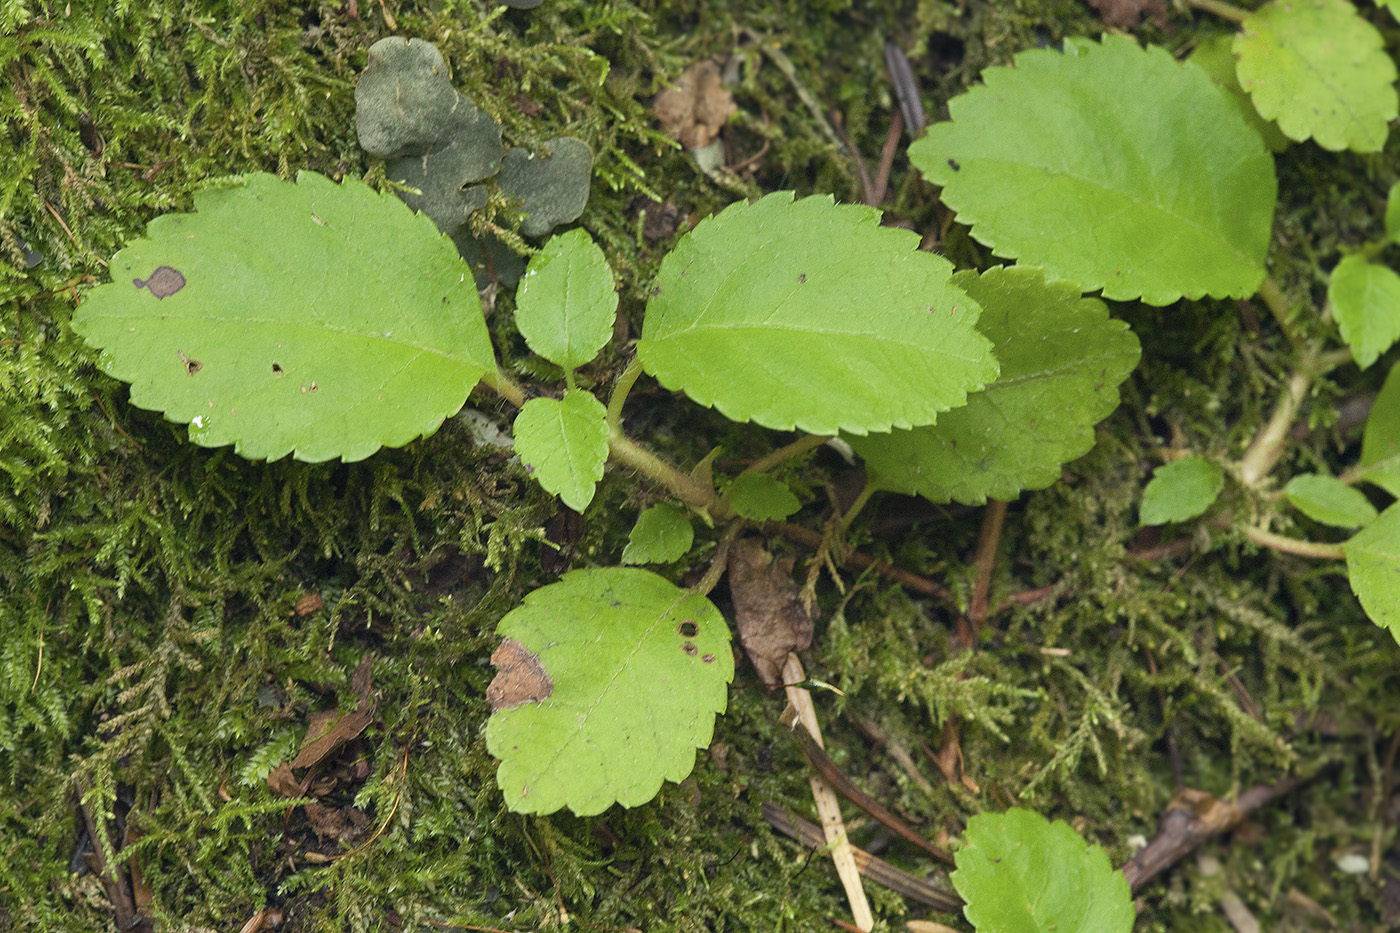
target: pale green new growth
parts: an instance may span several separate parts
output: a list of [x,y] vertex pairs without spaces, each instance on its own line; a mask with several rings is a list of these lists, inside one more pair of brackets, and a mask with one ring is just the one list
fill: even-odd
[[1240,84],[1249,94],[1262,117],[1276,121],[1283,133],[1294,140],[1312,139],[1329,150],[1380,151],[1388,134],[1388,122],[1397,116],[1396,66],[1384,49],[1383,36],[1346,0],[1277,0],[1262,7],[1247,18],[1233,44]]
[[548,491],[557,495],[574,511],[583,511],[592,500],[597,482],[602,478],[608,453],[608,433],[605,408],[593,395],[583,390],[570,389],[561,400],[538,398],[527,401],[516,417],[514,424],[515,448],[522,460],[533,469],[534,478]]
[[723,711],[734,665],[726,621],[705,597],[687,592],[649,571],[627,568],[571,571],[557,583],[534,591],[499,623],[498,632],[537,654],[552,683],[552,693],[545,701],[496,710],[485,728],[488,751],[502,761],[496,777],[508,807],[517,812],[549,813],[566,806],[579,816],[600,813],[616,802],[631,807],[652,799],[664,780],[681,781],[694,767],[695,749],[710,742],[715,715]]
[[1344,545],[1348,575],[1351,587],[1368,615],[1376,624],[1388,629],[1400,642],[1400,502],[1389,507],[1375,520]]
[[1218,464],[1196,456],[1189,456],[1157,468],[1145,489],[1140,509],[1140,520],[1143,525],[1157,525],[1188,520],[1202,514],[1213,504],[1223,488],[1224,478],[1223,470]]
[[1351,348],[1356,362],[1363,370],[1371,365],[1400,338],[1400,275],[1383,266],[1368,262],[1362,256],[1352,255],[1343,259],[1333,271],[1328,284],[1328,298],[1344,339]]
[[800,507],[799,501],[786,484],[766,474],[744,473],[737,477],[725,492],[731,506],[738,515],[754,521],[780,520],[794,514]]
[[617,305],[612,272],[603,253],[584,230],[578,229],[552,237],[533,258],[517,289],[515,321],[518,329],[534,352],[568,371],[590,363],[611,336]]
[[1237,61],[1231,49],[1233,37],[1222,34],[1206,38],[1195,47],[1187,58],[1187,62],[1201,68],[1228,97],[1240,112],[1245,121],[1257,131],[1270,151],[1278,153],[1287,148],[1291,141],[1281,132],[1276,123],[1262,118],[1240,84],[1237,75]]
[[190,439],[210,448],[231,443],[248,459],[277,459],[289,453],[304,461],[361,460],[382,446],[400,446],[432,431],[463,405],[471,388],[496,365],[474,284],[453,247],[426,218],[355,180],[338,185],[316,173],[303,172],[295,184],[264,174],[249,175],[241,186],[205,190],[195,197],[195,213],[162,215],[111,260],[112,283],[94,289],[73,319],[74,330],[103,351],[100,364],[111,376],[131,382],[131,402],[190,425]]
[[1360,478],[1377,486],[1396,496],[1400,496],[1400,365],[1392,368],[1368,415],[1363,435],[1362,451],[1359,463],[1361,470]]
[[949,878],[966,903],[965,916],[979,933],[1126,933],[1132,929],[1136,915],[1127,878],[1112,867],[1105,849],[1088,843],[1063,821],[1050,822],[1033,811],[1014,807],[1002,814],[980,813],[968,820],[964,846],[955,853],[956,869]]
[[629,534],[629,538],[621,556],[621,564],[667,563],[677,560],[689,552],[694,540],[694,531],[687,512],[680,507],[670,503],[661,503],[643,511]]
[[813,196],[794,202],[792,192],[775,192],[751,204],[737,203],[701,223],[662,261],[637,351],[644,368],[663,384],[738,421],[753,421],[773,429],[801,429],[813,434],[862,433],[932,423],[939,413],[965,403],[966,396],[994,378],[998,370],[987,341],[974,330],[979,306],[948,282],[953,267],[945,259],[917,249],[918,235],[879,224],[879,212],[862,206],[833,204],[830,197]]
[[1294,476],[1283,490],[1290,503],[1314,521],[1342,528],[1359,528],[1369,523],[1377,517],[1377,512],[1363,493],[1333,477],[1310,474]]
[[981,74],[985,84],[949,101],[951,121],[934,125],[908,152],[928,180],[943,187],[942,198],[994,253],[1044,268],[1050,277],[1072,281],[1086,291],[1102,289],[1105,297],[1166,305],[1182,297],[1248,297],[1262,282],[1277,189],[1272,160],[1237,109],[1200,69],[1180,64],[1158,47],[1139,48],[1132,39],[1107,35],[1102,42],[1067,38],[1064,54],[1043,48],[1018,54],[1014,67],[990,67]]
[[958,273],[952,280],[984,307],[977,328],[992,341],[1002,372],[996,381],[968,398],[968,405],[942,415],[936,424],[911,430],[847,438],[865,460],[873,482],[882,489],[923,496],[935,502],[983,503],[987,498],[1012,499],[1023,490],[1045,488],[1060,479],[1061,465],[1086,453],[1095,443],[1093,426],[1112,412],[1119,402],[1117,387],[1136,366],[1141,352],[1137,339],[1123,322],[1110,319],[1102,301],[1081,298],[1077,288],[1066,283],[1046,283],[1039,270],[997,267],[979,276],[974,272]]

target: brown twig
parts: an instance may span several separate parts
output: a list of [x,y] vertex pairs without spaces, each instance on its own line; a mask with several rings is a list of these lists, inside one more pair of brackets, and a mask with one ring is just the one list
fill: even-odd
[[975,633],[979,631],[988,614],[988,594],[998,546],[1007,511],[1007,502],[990,498],[987,503],[974,552],[974,564],[976,571],[971,597],[966,615]]
[[[922,879],[905,872],[859,848],[851,846],[856,864],[862,875],[904,896],[944,911],[953,912],[961,910],[963,902],[957,895],[943,890]],[[764,803],[762,807],[765,820],[776,830],[813,850],[821,850],[826,843],[819,827],[771,803]]]
[[870,206],[877,207],[883,202],[888,186],[893,160],[898,150],[898,146],[904,125],[904,118],[901,110],[895,110],[886,139],[881,151],[881,158],[877,171]]
[[101,841],[104,836],[98,832],[97,818],[91,806],[82,799],[91,791],[91,784],[85,778],[79,777],[74,779],[79,793],[79,808],[89,837],[93,843],[93,867],[112,906],[113,916],[117,929],[131,933],[149,933],[154,928],[152,919],[141,914],[136,907],[132,887],[127,873],[120,865],[108,864]]

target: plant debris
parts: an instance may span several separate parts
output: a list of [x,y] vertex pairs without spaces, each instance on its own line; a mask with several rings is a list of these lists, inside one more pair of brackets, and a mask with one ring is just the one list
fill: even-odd
[[771,687],[782,684],[781,671],[789,653],[807,648],[811,644],[816,609],[809,610],[805,607],[801,589],[792,580],[794,560],[791,556],[775,560],[755,537],[737,540],[729,550],[727,573],[740,639],[750,660],[763,682]]

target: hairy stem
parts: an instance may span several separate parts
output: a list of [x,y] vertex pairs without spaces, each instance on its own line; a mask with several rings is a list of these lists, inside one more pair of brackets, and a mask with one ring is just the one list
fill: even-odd
[[1313,378],[1311,368],[1300,368],[1290,375],[1285,391],[1280,398],[1270,419],[1256,437],[1240,462],[1240,479],[1245,486],[1255,486],[1266,477],[1283,454],[1290,430],[1299,408],[1311,385]]
[[523,390],[502,370],[498,367],[494,375],[488,374],[482,377],[481,381],[496,392],[501,397],[517,408],[521,407],[526,400]]
[[1264,302],[1286,337],[1295,348],[1298,346],[1298,339],[1289,317],[1290,310],[1287,300],[1278,284],[1270,277],[1266,276],[1259,288],[1258,295]]
[[766,473],[788,459],[799,456],[817,448],[831,438],[827,435],[805,435],[775,450],[751,464],[744,472],[749,473]]
[[609,445],[611,459],[640,473],[655,482],[666,487],[686,504],[705,511],[718,520],[726,519],[732,514],[727,504],[714,494],[713,489],[681,471],[623,434],[617,428],[610,428]]
[[1250,11],[1219,0],[1188,0],[1189,5],[1235,22],[1242,22],[1250,15]]
[[1287,537],[1255,527],[1248,527],[1245,532],[1249,540],[1256,544],[1274,550],[1299,556],[1322,559],[1340,560],[1345,558],[1345,552],[1342,544],[1326,544]]
[[839,527],[844,532],[858,515],[878,488],[867,480],[866,484],[846,512],[840,519]]
[[610,430],[615,433],[620,433],[622,411],[626,400],[633,386],[642,373],[642,367],[638,358],[634,356],[622,374],[618,377],[608,404],[606,416],[606,422]]

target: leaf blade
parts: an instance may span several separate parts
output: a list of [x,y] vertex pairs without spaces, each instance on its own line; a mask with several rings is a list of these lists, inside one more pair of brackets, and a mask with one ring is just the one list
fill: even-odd
[[1400,276],[1389,269],[1370,262],[1358,255],[1344,257],[1333,271],[1328,283],[1328,300],[1331,304],[1343,338],[1351,348],[1358,366],[1364,370],[1371,365],[1400,338]]
[[562,400],[539,398],[528,400],[517,415],[514,423],[515,447],[522,460],[534,470],[534,478],[548,491],[558,496],[572,509],[581,513],[592,500],[597,482],[602,478],[608,453],[608,433],[605,408],[592,394],[582,390],[567,390]]
[[1189,456],[1171,462],[1157,469],[1145,488],[1140,510],[1140,520],[1143,525],[1157,525],[1188,520],[1204,513],[1216,500],[1223,488],[1224,480],[1223,469],[1217,464],[1197,456]]
[[602,251],[584,230],[576,229],[551,238],[531,260],[517,290],[516,325],[533,351],[566,370],[576,369],[591,362],[611,337],[617,303],[612,271]]

